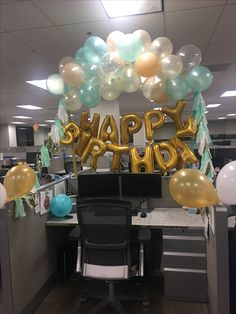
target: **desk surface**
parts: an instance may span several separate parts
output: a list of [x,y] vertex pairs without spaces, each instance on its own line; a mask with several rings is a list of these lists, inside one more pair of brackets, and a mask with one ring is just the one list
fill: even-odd
[[[151,213],[147,213],[147,218],[141,218],[139,212],[138,216],[132,216],[132,225],[142,226],[159,227],[184,227],[203,228],[204,224],[200,215],[189,214],[187,211],[181,208],[157,208],[159,209],[154,209]],[[73,218],[68,219],[60,218],[55,217],[46,222],[46,226],[72,226],[78,224],[77,215],[73,212]]]

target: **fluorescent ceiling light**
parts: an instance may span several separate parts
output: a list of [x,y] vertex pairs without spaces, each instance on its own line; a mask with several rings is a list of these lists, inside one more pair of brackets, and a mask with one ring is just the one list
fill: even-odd
[[32,119],[32,117],[24,116],[19,116],[21,115],[17,116],[13,116],[13,118],[22,119]]
[[42,107],[31,105],[18,105],[17,107],[30,110],[37,110],[44,109]]
[[221,106],[221,104],[209,104],[205,107],[208,108],[215,108]]
[[205,110],[205,114],[209,113],[209,111]]
[[43,126],[41,127],[45,126],[45,127],[49,125],[45,124],[39,124],[39,126]]
[[48,90],[46,84],[46,80],[34,80],[30,81],[24,81],[27,83],[35,86],[45,90]]
[[11,124],[17,124],[21,125],[22,124],[27,124],[24,122],[14,121],[16,122],[11,122]]
[[236,90],[230,90],[232,91],[227,91],[223,93],[220,97],[229,97],[236,96]]
[[76,116],[74,114],[70,114],[71,118],[72,117]]
[[103,6],[105,10],[109,17],[116,17],[134,15],[147,13],[162,12],[163,10],[162,4],[162,0],[156,0],[152,1],[142,0],[137,1],[133,0],[132,1],[128,0],[124,1],[105,0],[101,0]]
[[226,119],[226,117],[218,117],[217,119],[221,120]]
[[54,120],[45,120],[45,122],[54,123]]
[[155,107],[154,110],[162,110],[162,107]]
[[227,114],[227,116],[236,116],[236,113],[231,113],[233,114]]

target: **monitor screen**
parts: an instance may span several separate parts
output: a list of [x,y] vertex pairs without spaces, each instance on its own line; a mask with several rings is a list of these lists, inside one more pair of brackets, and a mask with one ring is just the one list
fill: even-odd
[[36,157],[38,153],[39,152],[27,152],[26,155],[26,163],[29,164],[34,164],[35,166],[36,162]]
[[161,174],[159,173],[129,173],[125,174],[121,174],[121,195],[124,197],[138,197],[161,198],[162,196],[162,187]]
[[96,197],[115,196],[119,197],[119,178],[118,174],[115,174],[107,173],[105,174],[89,174],[79,175],[78,178],[78,194],[79,198],[91,198]]

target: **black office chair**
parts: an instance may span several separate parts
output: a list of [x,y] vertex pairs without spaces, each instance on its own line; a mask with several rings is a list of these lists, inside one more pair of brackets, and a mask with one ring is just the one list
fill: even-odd
[[[141,273],[138,270],[138,264],[144,265],[138,261],[144,255],[139,253],[139,248],[134,249],[130,243],[131,215],[131,203],[123,200],[101,199],[89,199],[78,202],[78,219],[81,232],[82,262],[82,276],[89,278],[104,280],[109,283],[109,295],[96,305],[89,313],[96,313],[108,304],[112,304],[118,313],[122,314],[126,313],[120,301],[114,296],[114,281],[125,280]],[[142,302],[147,299],[142,298]]]

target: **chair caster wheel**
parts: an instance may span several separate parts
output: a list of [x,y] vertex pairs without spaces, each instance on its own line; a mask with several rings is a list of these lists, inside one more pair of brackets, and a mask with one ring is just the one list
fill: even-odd
[[145,307],[149,307],[150,306],[150,302],[148,301],[142,301],[142,306]]

